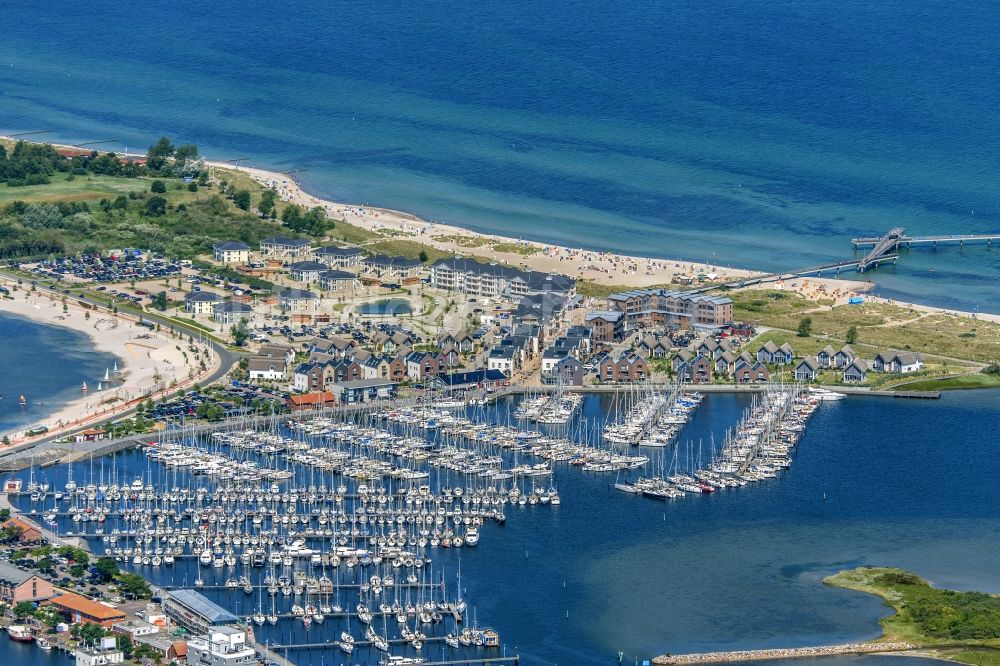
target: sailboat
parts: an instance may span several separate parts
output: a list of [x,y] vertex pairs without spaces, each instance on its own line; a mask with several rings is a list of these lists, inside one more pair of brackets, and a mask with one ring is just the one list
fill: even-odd
[[83,392],[87,392],[89,390],[88,387],[87,383],[84,381],[82,384],[82,390]]
[[108,382],[110,379],[110,370],[106,368],[106,371],[103,380],[104,382]]

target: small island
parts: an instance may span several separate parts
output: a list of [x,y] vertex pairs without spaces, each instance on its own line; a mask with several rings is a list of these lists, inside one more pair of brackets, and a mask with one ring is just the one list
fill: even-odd
[[832,586],[861,591],[880,596],[896,613],[881,620],[884,635],[876,642],[907,643],[926,649],[930,656],[983,666],[1000,666],[1000,596],[976,592],[962,592],[935,588],[918,575],[898,568],[861,567],[853,570],[844,571],[824,579],[824,583]]

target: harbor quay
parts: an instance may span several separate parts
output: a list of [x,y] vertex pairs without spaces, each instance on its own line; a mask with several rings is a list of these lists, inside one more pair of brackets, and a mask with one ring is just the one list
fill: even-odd
[[841,655],[857,655],[906,652],[919,647],[912,644],[900,642],[887,642],[885,643],[862,643],[792,648],[784,648],[712,652],[677,655],[662,655],[652,659],[652,663],[662,666],[667,665],[721,663],[821,657]]

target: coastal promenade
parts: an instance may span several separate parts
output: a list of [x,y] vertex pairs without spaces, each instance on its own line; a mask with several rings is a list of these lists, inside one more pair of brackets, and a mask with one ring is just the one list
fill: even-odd
[[651,660],[654,665],[673,665],[723,663],[803,658],[843,655],[858,655],[907,652],[918,648],[918,646],[901,642],[888,642],[884,643],[865,643],[789,648],[696,653],[679,655],[662,655]]
[[[59,428],[33,438],[24,438],[9,447],[0,450],[0,457],[60,438],[68,436],[111,418],[119,419],[134,414],[137,407],[148,399],[170,394],[196,383],[207,386],[220,381],[241,358],[241,353],[231,350],[223,343],[209,336],[204,336],[203,341],[213,352],[214,363],[206,371],[200,372],[174,386],[166,387],[159,391],[108,407],[103,411],[80,418]],[[113,316],[126,321],[137,322],[141,320],[158,324],[167,330],[177,330],[183,333],[201,333],[193,330],[188,331],[175,320],[153,313],[133,313],[121,310],[113,315],[105,313],[108,304],[85,296],[74,296],[67,300],[67,306],[75,309],[85,305],[92,312],[102,311],[101,316]],[[36,284],[37,293],[62,301],[64,293]],[[0,271],[0,279],[16,284],[20,276]]]

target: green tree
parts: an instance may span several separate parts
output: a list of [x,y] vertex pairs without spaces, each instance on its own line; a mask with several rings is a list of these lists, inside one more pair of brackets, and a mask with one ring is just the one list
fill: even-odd
[[116,646],[123,654],[126,659],[130,659],[132,658],[134,646],[130,636],[126,634],[116,636]]
[[161,217],[165,215],[167,203],[166,199],[160,196],[153,196],[146,203],[145,210],[145,214],[151,217]]
[[14,614],[19,620],[34,615],[36,608],[32,602],[23,601],[16,604],[13,609]]
[[232,326],[231,330],[231,334],[235,345],[240,347],[244,346],[250,337],[250,333],[247,321],[244,317],[238,323]]
[[81,641],[89,645],[96,645],[106,634],[105,629],[100,624],[85,623],[78,629],[78,636]]
[[260,202],[258,208],[262,217],[269,217],[274,213],[275,209],[276,192],[271,189],[267,189],[262,193]]
[[852,325],[848,330],[846,334],[846,342],[849,344],[853,344],[857,341],[857,337],[858,331],[856,326]]
[[175,153],[175,148],[167,137],[161,137],[157,143],[150,147],[147,153],[147,165],[150,169],[158,171],[165,167],[168,159]]
[[114,559],[109,557],[99,557],[96,563],[95,567],[97,571],[97,575],[106,583],[111,581],[119,574],[120,570]]
[[249,210],[251,202],[251,196],[249,191],[244,189],[236,191],[233,195],[233,201],[236,206],[242,210]]
[[148,598],[152,595],[148,584],[142,576],[130,573],[123,573],[118,577],[117,582],[120,589],[124,592],[131,594],[138,598]]
[[425,263],[428,261],[428,255],[426,251],[425,250],[421,250],[419,254],[419,258],[420,262]]
[[164,291],[159,291],[152,299],[152,306],[161,311],[165,311],[167,309],[168,303],[167,293]]
[[812,321],[810,317],[805,317],[800,320],[798,326],[797,333],[799,337],[808,337],[811,335],[811,331]]
[[165,183],[161,180],[152,180],[150,191],[154,193],[166,193],[166,188]]

